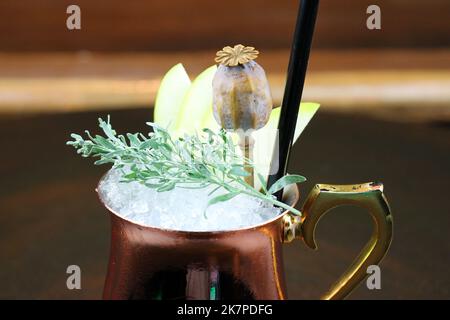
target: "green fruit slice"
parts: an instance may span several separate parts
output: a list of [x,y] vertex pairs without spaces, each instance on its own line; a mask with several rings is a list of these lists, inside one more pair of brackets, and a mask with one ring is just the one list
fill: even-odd
[[205,70],[195,78],[184,98],[179,112],[177,117],[176,128],[178,135],[185,133],[193,134],[197,130],[201,130],[212,114],[212,81],[217,68],[215,65]]
[[[272,110],[268,123],[262,128],[254,132],[253,136],[255,140],[254,153],[254,162],[256,167],[256,171],[260,173],[265,179],[269,174],[270,164],[277,134],[277,129],[281,108],[277,107]],[[321,105],[317,103],[301,103],[295,131],[293,144],[295,143],[314,115]],[[255,187],[260,188],[261,184],[256,178],[255,181]]]
[[191,82],[185,69],[181,63],[179,63],[172,67],[165,75],[162,80],[156,97],[154,109],[154,122],[160,126],[167,128],[169,132],[173,132],[175,128],[178,116],[179,116],[182,103],[191,86]]

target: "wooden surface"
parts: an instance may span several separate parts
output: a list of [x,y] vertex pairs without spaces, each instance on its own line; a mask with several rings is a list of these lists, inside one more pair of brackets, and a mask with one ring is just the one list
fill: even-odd
[[[229,44],[241,43],[253,45],[261,49],[274,48],[286,48],[290,46],[299,1],[259,0],[229,0],[220,2],[208,0],[171,0],[167,1],[151,0],[122,1],[118,0],[19,0],[1,0],[0,5],[0,51],[98,50],[109,51],[154,50],[182,50],[217,49]],[[450,45],[450,2],[446,0],[386,0],[382,1],[362,0],[321,0],[314,42],[316,48],[444,47]],[[81,7],[81,30],[69,31],[66,27],[66,7],[75,3]],[[382,30],[373,31],[366,29],[367,7],[375,3],[381,7]]]
[[[0,113],[47,112],[57,112],[119,108],[124,106],[148,108],[153,103],[162,76],[174,63],[183,62],[192,79],[205,68],[213,64],[214,51],[194,52],[148,53],[137,54],[133,53],[107,54],[84,52],[80,53],[0,54]],[[361,112],[376,116],[405,121],[420,120],[450,119],[450,49],[433,50],[313,50],[311,57],[304,95],[304,101],[319,101],[325,109],[350,113]],[[258,61],[266,69],[275,104],[280,104],[283,93],[289,53],[285,50],[269,50],[262,52]]]
[[[107,111],[99,112],[25,116],[0,116],[1,165],[0,170],[0,298],[67,299],[99,299],[101,295],[109,249],[109,223],[106,211],[100,204],[94,191],[96,183],[107,167],[93,167],[92,161],[80,158],[65,143],[70,133],[90,129],[96,133],[96,117],[106,115]],[[351,299],[450,299],[449,255],[450,245],[450,218],[448,190],[450,154],[450,132],[448,124],[435,125],[401,124],[372,120],[359,116],[328,113],[322,110],[304,133],[292,154],[290,172],[305,174],[309,181],[301,186],[302,199],[315,183],[356,183],[375,180],[385,182],[385,191],[394,213],[395,231],[392,247],[382,265],[382,290],[370,291],[361,285],[352,295]],[[316,299],[339,275],[362,247],[370,233],[370,219],[367,213],[349,208],[342,208],[331,213],[321,221],[317,231],[319,251],[312,251],[299,241],[285,247],[285,267],[290,299]],[[151,114],[151,109],[109,111],[114,125],[119,131],[142,131]],[[66,267],[74,263],[82,268],[82,291],[70,291],[66,289]]]

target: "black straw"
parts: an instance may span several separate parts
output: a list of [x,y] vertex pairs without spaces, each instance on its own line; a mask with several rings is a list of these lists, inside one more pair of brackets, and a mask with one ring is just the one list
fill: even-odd
[[[302,0],[300,4],[296,24],[288,69],[287,79],[280,113],[280,117],[278,125],[278,146],[276,145],[272,156],[271,169],[271,174],[268,180],[268,188],[279,179],[286,174],[288,165],[290,151],[292,147],[298,113],[304,85],[309,55],[315,24],[319,4],[319,0]],[[282,196],[282,191],[277,193],[277,198],[280,200]]]

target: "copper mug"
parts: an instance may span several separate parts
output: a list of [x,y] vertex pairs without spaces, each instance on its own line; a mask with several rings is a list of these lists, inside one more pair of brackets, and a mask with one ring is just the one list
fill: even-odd
[[[103,299],[204,299],[208,300],[229,299],[287,299],[284,275],[282,251],[282,245],[300,237],[309,248],[316,249],[314,234],[315,227],[321,217],[332,208],[343,205],[355,205],[367,209],[371,214],[374,224],[372,236],[355,261],[323,297],[323,299],[340,299],[345,297],[365,278],[367,267],[379,263],[388,249],[392,235],[392,218],[389,206],[384,196],[382,183],[366,183],[355,185],[316,185],[309,195],[301,211],[301,218],[286,211],[274,218],[259,225],[231,231],[205,232],[194,232],[167,230],[139,225],[122,218],[110,209],[112,229],[110,258],[103,295]],[[293,207],[297,202],[299,197],[297,185],[285,188],[283,201]]]

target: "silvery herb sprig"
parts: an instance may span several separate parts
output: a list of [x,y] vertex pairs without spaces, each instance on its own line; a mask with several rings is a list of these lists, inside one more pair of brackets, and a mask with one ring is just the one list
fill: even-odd
[[231,199],[239,194],[244,194],[264,200],[298,215],[302,214],[297,209],[277,200],[273,194],[290,184],[304,182],[305,178],[299,175],[287,175],[281,178],[267,190],[266,181],[261,174],[256,174],[263,187],[260,192],[244,181],[249,167],[255,169],[253,163],[236,152],[236,148],[229,134],[224,129],[216,133],[209,129],[204,129],[199,134],[187,135],[175,139],[163,128],[151,122],[146,123],[154,130],[146,136],[141,133],[118,135],[112,127],[108,116],[106,122],[99,117],[99,125],[105,136],[97,135],[93,136],[86,130],[87,139],[77,134],[71,134],[72,140],[66,143],[77,149],[77,153],[85,157],[91,157],[100,158],[94,162],[98,165],[110,163],[117,169],[122,169],[123,174],[122,181],[126,182],[137,181],[159,192],[169,191],[176,187],[187,188],[203,188],[209,186],[215,186],[210,195],[220,190],[227,191],[211,198],[208,202],[208,206]]

